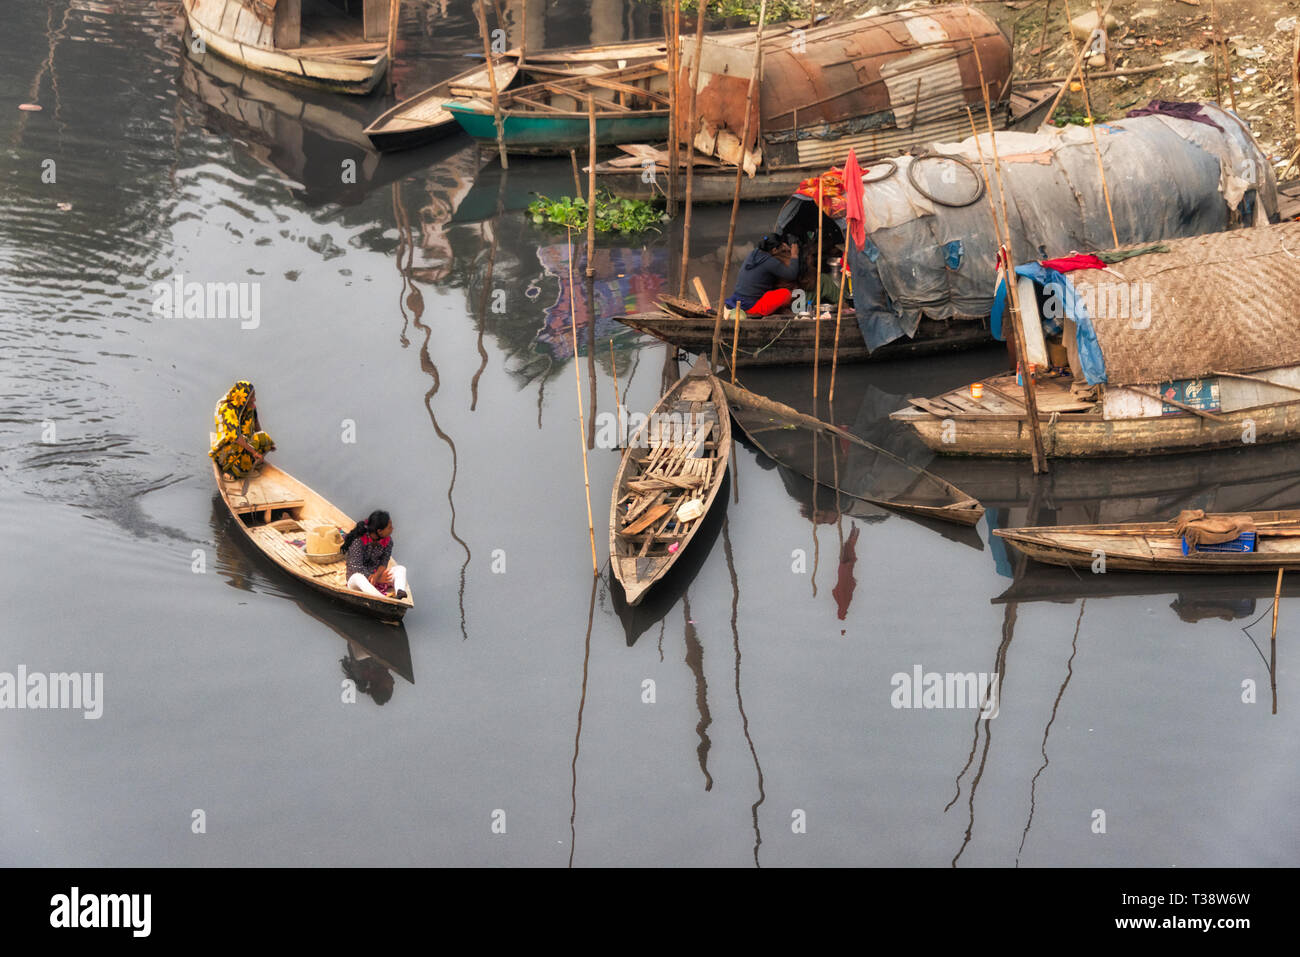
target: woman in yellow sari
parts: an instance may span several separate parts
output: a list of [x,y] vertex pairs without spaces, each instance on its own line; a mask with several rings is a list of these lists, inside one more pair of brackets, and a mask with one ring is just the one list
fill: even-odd
[[215,442],[209,453],[226,478],[243,478],[253,471],[262,461],[266,453],[274,449],[275,445],[270,436],[261,429],[257,414],[254,386],[246,380],[239,380],[228,392],[215,408],[214,421]]

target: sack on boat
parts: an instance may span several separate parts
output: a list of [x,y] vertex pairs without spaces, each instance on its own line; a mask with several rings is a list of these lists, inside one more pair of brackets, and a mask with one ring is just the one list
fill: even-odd
[[1175,520],[1177,534],[1183,538],[1190,547],[1217,545],[1234,541],[1248,533],[1252,535],[1255,531],[1255,524],[1249,516],[1224,515],[1207,517],[1202,509],[1182,511]]

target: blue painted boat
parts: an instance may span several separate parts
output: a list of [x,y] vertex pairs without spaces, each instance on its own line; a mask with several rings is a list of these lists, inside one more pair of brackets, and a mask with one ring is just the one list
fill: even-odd
[[[508,152],[563,153],[589,144],[589,118],[586,112],[558,112],[548,113],[503,108],[504,139]],[[669,113],[665,110],[626,111],[615,113],[596,111],[596,143],[601,146],[661,140],[666,139],[669,132]],[[462,103],[447,102],[443,108],[452,114],[463,130],[476,140],[494,144],[498,136],[491,106],[476,100]]]

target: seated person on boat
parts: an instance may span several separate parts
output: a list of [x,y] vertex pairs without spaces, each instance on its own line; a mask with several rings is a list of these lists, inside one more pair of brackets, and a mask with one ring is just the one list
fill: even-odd
[[377,510],[347,533],[341,547],[346,559],[347,588],[375,597],[392,597],[404,600],[407,596],[407,574],[403,565],[387,566],[392,554],[392,537],[393,529],[389,514],[385,511]]
[[261,429],[256,408],[255,389],[248,380],[239,380],[216,406],[214,417],[214,431],[216,439],[209,453],[227,479],[245,478],[261,464],[266,453],[274,449],[275,445],[270,436]]
[[765,235],[743,263],[738,275],[733,294],[726,301],[726,307],[733,308],[739,306],[750,316],[767,316],[789,305],[792,300],[792,287],[798,278],[800,267],[797,243],[793,247],[780,237]]

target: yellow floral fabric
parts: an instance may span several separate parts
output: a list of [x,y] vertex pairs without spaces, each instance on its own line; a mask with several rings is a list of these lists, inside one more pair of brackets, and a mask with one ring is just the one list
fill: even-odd
[[217,405],[214,414],[214,430],[217,438],[208,455],[217,463],[223,473],[239,478],[245,477],[253,470],[255,463],[252,453],[237,444],[240,437],[261,455],[275,447],[271,437],[261,429],[256,410],[248,410],[247,405],[254,392],[252,384],[246,380],[239,380]]

